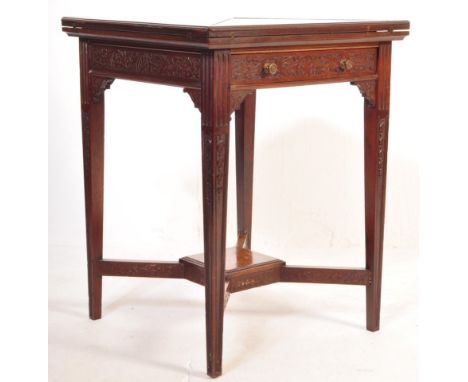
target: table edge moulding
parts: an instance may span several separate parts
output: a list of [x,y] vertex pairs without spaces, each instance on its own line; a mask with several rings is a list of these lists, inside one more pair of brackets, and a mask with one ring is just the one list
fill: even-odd
[[[90,319],[101,319],[102,276],[119,276],[181,278],[200,284],[205,288],[206,316],[207,373],[213,378],[222,374],[222,342],[224,309],[231,293],[279,282],[326,283],[366,286],[366,326],[369,331],[379,330],[380,312],[387,156],[390,100],[391,49],[393,40],[400,40],[409,34],[409,21],[338,20],[334,21],[287,22],[263,21],[261,25],[226,25],[194,26],[100,20],[63,17],[62,23],[63,32],[79,38],[82,132],[85,196],[89,305]],[[285,261],[252,251],[252,201],[256,89],[337,82],[349,82],[357,87],[364,99],[365,256],[365,268],[334,268],[288,265]],[[112,260],[103,257],[104,118],[104,94],[116,78],[182,87],[201,114],[204,250],[202,254],[182,257],[177,261]],[[230,119],[235,114],[235,139],[238,236],[236,246],[226,249],[226,220]]]

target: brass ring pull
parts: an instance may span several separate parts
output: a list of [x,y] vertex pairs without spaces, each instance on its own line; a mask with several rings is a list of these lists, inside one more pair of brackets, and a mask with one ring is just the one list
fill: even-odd
[[273,63],[265,63],[263,67],[263,73],[267,75],[275,75],[278,71],[278,69],[277,64]]
[[353,66],[353,64],[351,60],[347,59],[342,59],[339,64],[339,67],[341,71],[350,70]]

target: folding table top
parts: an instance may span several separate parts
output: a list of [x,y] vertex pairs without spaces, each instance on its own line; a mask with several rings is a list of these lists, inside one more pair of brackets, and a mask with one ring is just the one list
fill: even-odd
[[94,39],[152,43],[164,45],[192,48],[215,49],[226,49],[244,47],[273,46],[282,46],[304,44],[309,45],[322,44],[389,41],[402,39],[409,34],[409,21],[401,20],[394,21],[376,20],[340,20],[310,19],[254,18],[231,18],[209,25],[197,25],[167,24],[143,22],[87,19],[64,17],[62,21],[63,31],[72,36]]

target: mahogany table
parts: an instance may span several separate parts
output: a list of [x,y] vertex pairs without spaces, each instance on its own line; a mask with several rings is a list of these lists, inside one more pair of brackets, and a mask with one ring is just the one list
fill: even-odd
[[[334,283],[366,286],[367,330],[379,330],[387,155],[387,138],[389,122],[391,48],[393,40],[400,40],[409,34],[409,21],[290,20],[234,19],[210,26],[194,26],[62,18],[63,29],[68,35],[79,37],[82,128],[85,189],[89,308],[90,319],[101,319],[102,276],[124,276],[174,278],[184,278],[204,286],[206,303],[207,373],[213,378],[222,374],[222,340],[224,308],[229,294],[277,282]],[[251,251],[251,244],[255,106],[256,89],[334,82],[349,82],[359,88],[364,100],[365,214],[366,265],[364,269],[326,268],[287,265],[285,261]],[[204,254],[184,257],[177,262],[122,261],[103,258],[104,102],[104,93],[116,78],[183,87],[201,113]],[[226,249],[226,217],[230,121],[232,112],[235,116],[238,239],[235,247]]]

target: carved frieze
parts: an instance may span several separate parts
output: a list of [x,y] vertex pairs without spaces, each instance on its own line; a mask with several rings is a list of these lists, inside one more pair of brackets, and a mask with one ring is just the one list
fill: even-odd
[[115,72],[124,74],[137,75],[152,77],[163,80],[173,80],[198,82],[200,78],[201,59],[199,54],[193,53],[181,53],[146,49],[142,48],[130,48],[101,45],[90,45],[89,50],[90,64],[89,62],[90,69]]

